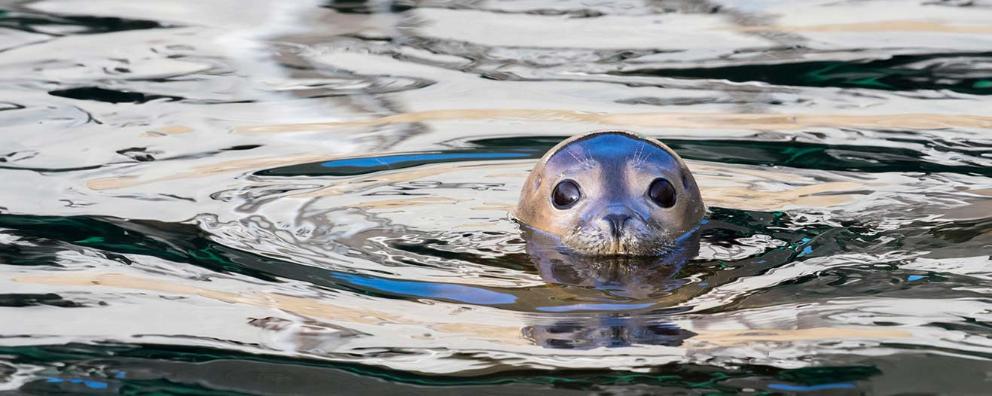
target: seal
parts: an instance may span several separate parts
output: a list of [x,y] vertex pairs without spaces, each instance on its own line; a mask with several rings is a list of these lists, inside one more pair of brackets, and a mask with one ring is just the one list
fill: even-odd
[[705,208],[696,182],[683,160],[670,148],[656,139],[640,136],[630,131],[592,131],[567,139],[549,150],[535,166],[524,183],[514,215],[518,221],[537,230],[557,237],[564,246],[577,253],[594,256],[658,256],[670,251],[697,229],[705,213]]

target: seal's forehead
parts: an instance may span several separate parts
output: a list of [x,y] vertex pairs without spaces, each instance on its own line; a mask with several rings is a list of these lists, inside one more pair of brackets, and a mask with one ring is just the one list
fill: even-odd
[[678,167],[678,163],[671,153],[651,142],[626,133],[601,133],[580,139],[561,147],[548,158],[547,165],[564,167],[577,165],[590,161],[602,164],[608,164],[617,165],[630,162],[650,163],[665,167]]

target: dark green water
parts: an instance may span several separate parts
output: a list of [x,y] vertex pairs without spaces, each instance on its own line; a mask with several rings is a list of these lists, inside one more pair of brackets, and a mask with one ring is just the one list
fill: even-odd
[[[0,379],[0,394],[751,394],[985,394],[992,383],[992,109],[991,8],[979,3],[931,2],[505,2],[269,2],[0,1]],[[509,215],[527,172],[547,149],[576,132],[620,127],[660,138],[688,160],[709,209],[696,241],[663,259],[595,259],[551,254]]]

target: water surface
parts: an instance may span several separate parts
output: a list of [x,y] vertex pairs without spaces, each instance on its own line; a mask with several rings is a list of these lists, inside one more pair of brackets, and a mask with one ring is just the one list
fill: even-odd
[[[976,1],[761,2],[617,1],[275,1],[42,1],[0,1],[0,345],[0,393],[298,394],[367,393],[505,394],[824,393],[985,393],[992,381],[992,60],[992,4]],[[607,128],[629,129],[660,138],[688,160],[708,206],[708,218],[685,265],[640,265],[622,260],[542,260],[510,214],[527,171],[547,149],[573,133]]]

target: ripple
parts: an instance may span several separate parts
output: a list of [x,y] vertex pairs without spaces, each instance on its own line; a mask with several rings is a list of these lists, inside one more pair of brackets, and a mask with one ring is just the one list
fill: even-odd
[[[945,153],[954,153],[956,165],[925,160],[929,155],[922,151],[907,147],[875,147],[860,145],[832,145],[791,141],[765,141],[752,138],[745,140],[704,140],[664,138],[665,143],[687,159],[736,164],[791,167],[856,172],[945,172],[989,176],[992,163],[980,155],[991,148],[983,144],[957,144],[950,146],[934,147]],[[475,139],[463,142],[474,149],[401,154],[343,159],[264,170],[256,173],[261,176],[350,176],[401,169],[434,163],[506,159],[537,158],[564,138],[536,136],[532,137]],[[935,143],[914,140],[912,146],[928,149]]]
[[349,75],[336,78],[300,78],[277,81],[270,81],[266,82],[266,88],[274,92],[287,93],[306,98],[321,98],[343,96],[385,94],[419,89],[432,86],[436,82],[422,78],[395,76],[359,76]]
[[853,61],[823,61],[729,66],[705,68],[665,69],[645,69],[629,68],[612,74],[630,76],[647,76],[727,80],[735,82],[748,82],[757,81],[776,85],[853,88],[896,91],[945,90],[976,95],[992,95],[992,64],[989,59],[992,53],[981,52],[977,53],[952,53],[897,55],[884,59]]
[[47,34],[51,35],[96,34],[133,30],[156,29],[163,28],[168,26],[157,21],[81,15],[58,15],[47,13],[32,13],[17,11],[0,10],[0,28],[14,29],[26,32]]
[[0,294],[0,307],[13,307],[50,306],[61,307],[66,308],[81,307],[82,305],[73,301],[65,299],[57,294],[52,293],[44,294],[15,294]]
[[[327,393],[605,393],[985,393],[990,369],[992,209],[992,119],[982,112],[989,85],[987,8],[863,2],[822,4],[563,1],[277,2],[262,0],[177,4],[156,0],[134,5],[101,0],[79,3],[47,0],[0,10],[0,155],[0,253],[0,309],[8,318],[0,335],[0,390],[28,393]],[[685,244],[662,258],[591,258],[572,255],[513,220],[510,215],[525,175],[546,150],[578,131],[620,127],[659,137],[687,159],[708,204],[707,220]]]
[[50,95],[80,100],[91,100],[110,103],[138,103],[138,104],[160,99],[175,100],[181,100],[184,98],[170,96],[158,95],[107,89],[96,87],[80,87],[74,88],[49,91]]
[[[147,344],[87,345],[82,343],[38,347],[7,347],[2,350],[6,355],[17,356],[16,370],[26,370],[32,365],[48,368],[53,376],[64,381],[38,380],[30,385],[31,390],[51,392],[74,390],[72,378],[105,384],[107,389],[138,392],[167,390],[192,392],[229,391],[306,394],[319,393],[331,386],[346,392],[385,392],[405,389],[411,392],[431,394],[461,390],[488,393],[539,391],[551,395],[593,391],[604,392],[619,390],[619,386],[641,385],[646,390],[663,391],[681,387],[724,392],[795,387],[822,387],[838,383],[856,383],[881,374],[877,368],[867,365],[834,365],[811,369],[785,369],[759,365],[716,366],[667,364],[646,372],[591,370],[564,370],[558,373],[528,372],[477,375],[472,377],[446,376],[422,377],[387,369],[315,360],[294,359],[275,356],[260,356],[234,351],[204,347],[189,347]],[[249,374],[260,371],[293,379],[276,387]],[[56,354],[70,363],[56,367],[55,362],[39,357]],[[909,358],[906,364],[914,365],[924,363],[921,358]],[[954,362],[951,358],[937,357],[945,361]],[[964,383],[977,385],[977,380]],[[105,359],[108,354],[116,358]]]
[[24,103],[11,103],[0,111],[0,121],[9,126],[33,127],[39,124],[43,126],[51,126],[74,127],[91,123],[97,124],[101,122],[91,114],[80,107],[54,104],[41,104],[33,101]]

